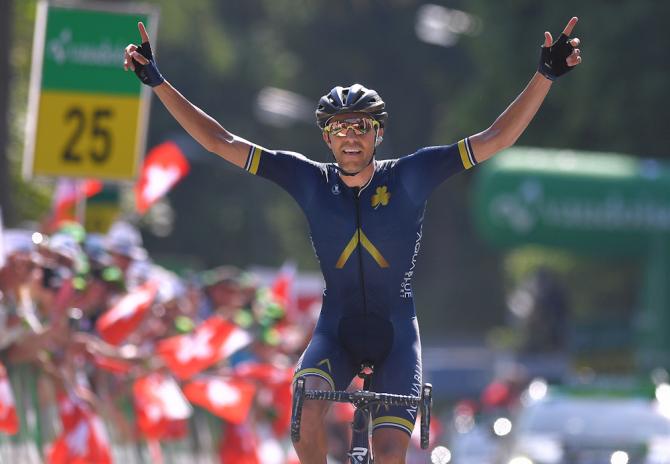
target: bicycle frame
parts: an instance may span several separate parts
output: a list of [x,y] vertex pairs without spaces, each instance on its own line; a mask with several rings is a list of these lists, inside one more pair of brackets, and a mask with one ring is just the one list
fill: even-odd
[[424,384],[420,397],[373,392],[369,390],[373,371],[373,365],[364,363],[359,374],[364,380],[363,389],[355,392],[337,391],[305,390],[305,377],[301,376],[295,381],[294,392],[294,399],[291,422],[291,439],[296,444],[300,439],[300,431],[302,407],[305,399],[310,400],[322,400],[338,402],[347,402],[353,404],[355,408],[354,417],[352,423],[352,436],[350,449],[348,454],[350,464],[373,464],[373,458],[370,447],[369,427],[371,418],[370,408],[376,405],[403,406],[419,407],[421,415],[420,435],[421,449],[427,449],[429,444],[430,409],[432,404],[432,384]]
[[[369,429],[371,418],[370,406],[366,403],[361,405],[354,404],[355,408],[353,420],[351,424],[352,432],[350,449],[348,455],[352,464],[368,463],[372,462],[372,456],[369,435]],[[371,386],[372,370],[368,371],[363,368],[361,371],[364,381],[362,392],[370,391]]]

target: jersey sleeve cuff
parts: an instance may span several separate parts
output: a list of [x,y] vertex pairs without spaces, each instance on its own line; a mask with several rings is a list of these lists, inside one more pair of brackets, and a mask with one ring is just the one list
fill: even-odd
[[259,166],[262,153],[262,149],[259,147],[251,144],[249,152],[245,166],[245,170],[246,170],[252,174],[256,175],[258,171]]
[[470,142],[469,137],[459,141],[457,145],[463,166],[465,169],[469,169],[478,164],[477,163]]

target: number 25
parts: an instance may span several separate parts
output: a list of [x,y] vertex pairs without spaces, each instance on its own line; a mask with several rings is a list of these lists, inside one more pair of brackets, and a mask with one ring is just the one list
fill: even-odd
[[[90,135],[93,141],[100,140],[102,145],[102,149],[91,148],[88,154],[91,160],[97,164],[101,164],[107,161],[111,152],[112,144],[112,137],[109,129],[101,126],[105,119],[110,119],[113,115],[112,110],[108,108],[98,108],[93,111],[90,131]],[[75,149],[86,132],[87,116],[83,109],[75,106],[71,108],[65,113],[64,118],[67,123],[72,120],[76,121],[74,130],[68,139],[63,152],[62,157],[65,162],[72,163],[79,163],[83,162],[83,158],[80,152]]]

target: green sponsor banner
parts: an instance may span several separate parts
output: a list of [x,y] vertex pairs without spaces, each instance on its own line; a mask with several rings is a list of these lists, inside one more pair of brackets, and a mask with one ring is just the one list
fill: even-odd
[[603,254],[637,254],[647,249],[650,236],[670,235],[670,165],[664,162],[621,155],[544,149],[512,148],[498,155],[478,168],[475,190],[475,222],[481,234],[493,244],[506,247],[532,243]]
[[149,31],[153,31],[148,14],[130,12],[102,11],[53,5],[49,4],[46,25],[41,90],[70,90],[95,93],[139,95],[141,86],[139,80],[130,78],[124,71],[122,65],[124,48],[130,43],[136,43],[140,40],[137,25],[137,21],[143,21]]

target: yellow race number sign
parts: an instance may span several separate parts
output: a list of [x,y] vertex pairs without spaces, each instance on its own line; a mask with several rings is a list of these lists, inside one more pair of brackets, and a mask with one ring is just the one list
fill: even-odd
[[134,176],[135,158],[137,151],[137,142],[140,138],[139,129],[136,118],[128,116],[140,114],[140,99],[127,96],[115,96],[61,92],[43,92],[40,101],[40,108],[37,124],[33,170],[36,174],[48,176],[95,177],[110,179],[128,179]]

